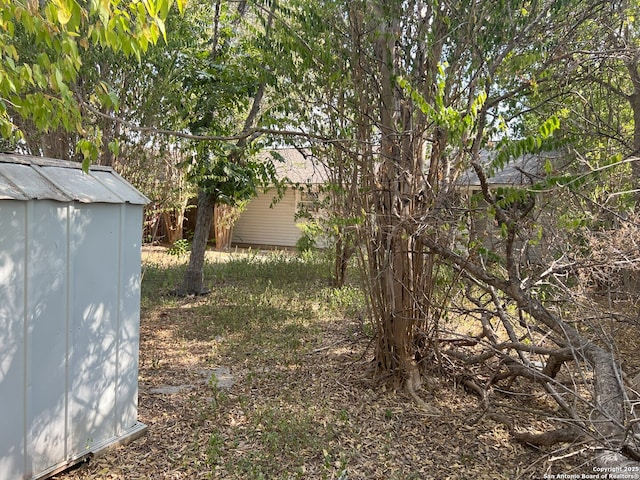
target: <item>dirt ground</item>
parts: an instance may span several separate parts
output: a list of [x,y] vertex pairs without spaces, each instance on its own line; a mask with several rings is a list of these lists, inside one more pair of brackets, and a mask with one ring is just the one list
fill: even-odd
[[[437,375],[429,379],[429,389],[420,394],[443,413],[439,417],[428,414],[401,392],[387,391],[371,384],[364,373],[371,361],[371,344],[357,320],[346,318],[324,319],[311,333],[280,355],[269,356],[250,341],[235,343],[231,335],[207,335],[195,315],[199,306],[211,300],[204,298],[177,299],[167,307],[142,309],[139,388],[139,420],[148,426],[146,434],[128,445],[115,447],[105,455],[55,477],[59,480],[101,479],[215,479],[266,478],[353,479],[512,479],[541,478],[553,474],[580,475],[593,473],[592,452],[579,446],[551,448],[545,451],[515,442],[503,425],[483,416],[477,397]],[[625,347],[636,350],[630,361],[638,367],[638,336],[632,336]],[[528,406],[523,404],[520,414],[525,425]],[[511,399],[512,413],[520,407]]]

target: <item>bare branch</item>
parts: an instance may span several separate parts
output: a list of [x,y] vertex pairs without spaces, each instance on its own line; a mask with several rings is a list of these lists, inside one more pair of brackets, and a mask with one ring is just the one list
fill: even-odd
[[133,131],[151,134],[165,135],[199,141],[210,141],[231,142],[263,135],[269,135],[287,137],[296,137],[328,143],[340,142],[343,140],[337,139],[333,139],[307,132],[296,130],[287,130],[263,128],[249,128],[245,130],[240,134],[227,136],[211,135],[197,135],[186,132],[165,129],[154,127],[145,127],[115,116],[100,111],[87,102],[81,101],[81,106],[97,116],[102,118],[122,125]]

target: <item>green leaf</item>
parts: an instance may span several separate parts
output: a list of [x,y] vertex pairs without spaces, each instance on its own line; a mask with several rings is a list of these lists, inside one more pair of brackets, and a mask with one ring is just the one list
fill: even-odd
[[43,73],[41,68],[39,64],[35,63],[32,68],[33,78],[36,84],[39,88],[44,88],[46,87],[48,82],[46,77]]
[[167,37],[166,32],[165,25],[164,21],[160,18],[158,18],[157,17],[156,22],[166,44],[167,40]]
[[115,91],[111,90],[108,92],[108,96],[111,104],[116,112],[119,110],[119,99],[118,95]]
[[72,11],[62,7],[58,9],[57,16],[59,23],[64,26],[68,24],[72,17]]
[[109,0],[96,0],[96,9],[99,17],[101,21],[105,26],[109,24],[110,19],[111,15],[110,8],[110,4]]
[[76,148],[83,156],[83,170],[88,171],[89,167],[93,161],[97,160],[98,154],[98,147],[91,141],[85,138],[79,140]]
[[120,152],[120,144],[118,140],[116,139],[108,143],[108,147],[110,151],[114,154],[115,157],[118,157]]
[[82,164],[82,170],[86,173],[88,173],[90,167],[92,162],[91,160],[92,159],[87,156],[86,155],[83,159]]
[[58,90],[62,90],[63,86],[66,86],[64,82],[63,74],[62,73],[57,66],[55,67],[54,68],[54,74],[55,82],[54,87],[58,89]]
[[149,14],[152,18],[156,18],[158,14],[158,9],[156,3],[152,0],[142,0]]

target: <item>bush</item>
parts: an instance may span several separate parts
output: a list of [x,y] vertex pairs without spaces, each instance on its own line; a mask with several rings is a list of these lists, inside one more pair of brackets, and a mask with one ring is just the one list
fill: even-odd
[[190,246],[189,242],[185,239],[181,239],[174,242],[171,247],[168,248],[167,253],[172,256],[181,257],[189,252]]

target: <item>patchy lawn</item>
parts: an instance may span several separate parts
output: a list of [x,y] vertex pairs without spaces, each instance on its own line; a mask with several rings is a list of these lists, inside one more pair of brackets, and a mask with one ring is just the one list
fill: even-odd
[[372,356],[371,328],[362,318],[363,299],[358,288],[332,289],[328,276],[329,266],[319,258],[303,260],[287,254],[259,255],[254,253],[210,254],[206,275],[213,292],[207,297],[177,299],[168,294],[179,280],[187,258],[170,257],[163,249],[145,249],[141,329],[139,419],[148,425],[148,434],[128,445],[117,447],[77,469],[55,476],[58,480],[105,479],[487,479],[542,478],[545,473],[591,474],[587,453],[567,454],[567,450],[542,452],[513,441],[503,425],[481,416],[478,399],[444,379],[433,377],[423,397],[444,413],[440,417],[429,416],[402,393],[385,391],[368,382],[367,374]]

